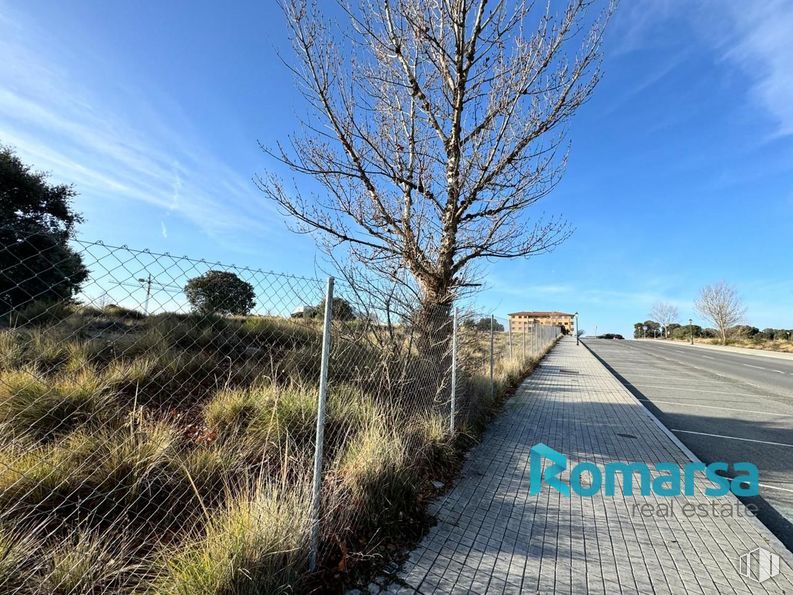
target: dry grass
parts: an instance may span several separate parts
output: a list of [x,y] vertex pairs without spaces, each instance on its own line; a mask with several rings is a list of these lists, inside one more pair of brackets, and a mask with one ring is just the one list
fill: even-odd
[[[786,353],[793,353],[793,341],[787,340],[752,339],[736,337],[728,338],[727,345],[737,347]],[[695,343],[707,345],[721,345],[720,339],[700,338],[695,338]],[[688,342],[681,339],[680,342]]]
[[162,555],[163,572],[156,583],[156,592],[164,594],[187,595],[232,593],[238,595],[291,592],[299,588],[304,575],[306,553],[310,526],[307,513],[309,501],[308,481],[296,486],[259,481],[254,487],[229,495],[224,507],[214,512],[201,534],[174,551],[165,550]]
[[[0,330],[0,584],[0,592],[140,592],[219,594],[297,591],[305,587],[308,523],[307,485],[314,448],[320,344],[318,322],[258,317],[218,319],[168,314],[148,317],[119,307],[97,309],[60,306],[52,311],[35,307],[17,317],[17,326]],[[414,359],[412,352],[383,355],[356,325],[349,334],[335,337],[327,408],[323,491],[322,562],[336,565],[347,550],[368,550],[386,538],[398,539],[407,524],[422,522],[422,496],[431,491],[430,480],[449,471],[459,456],[459,445],[449,433],[448,402],[441,398],[449,388],[440,382],[445,363]],[[460,420],[473,435],[534,362],[498,357],[493,395],[482,355],[488,346],[477,340],[469,343],[460,380],[466,390]]]

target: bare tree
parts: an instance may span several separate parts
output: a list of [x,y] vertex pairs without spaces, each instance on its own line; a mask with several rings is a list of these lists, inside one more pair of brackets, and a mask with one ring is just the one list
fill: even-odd
[[[600,77],[600,41],[613,4],[596,15],[590,14],[593,0],[570,0],[566,6],[487,0],[364,0],[356,7],[339,3],[351,27],[347,30],[327,21],[312,0],[284,0],[283,5],[298,63],[290,66],[311,109],[300,135],[265,151],[296,172],[318,180],[324,192],[306,194],[273,173],[256,178],[260,189],[293,220],[297,231],[315,234],[329,254],[342,247],[345,261],[361,264],[390,284],[409,286],[427,319],[444,319],[454,299],[476,277],[476,261],[524,257],[549,251],[569,236],[571,230],[564,220],[529,217],[529,207],[550,193],[563,175],[567,153],[565,124],[592,93]],[[395,292],[383,290],[392,300]]]
[[669,338],[669,325],[679,319],[679,312],[677,307],[671,304],[663,302],[657,302],[651,309],[649,316],[651,319],[661,324],[663,328],[665,338]]
[[700,314],[709,321],[718,329],[722,344],[726,344],[728,329],[739,323],[743,318],[746,310],[735,288],[723,282],[707,286],[702,289],[694,306]]

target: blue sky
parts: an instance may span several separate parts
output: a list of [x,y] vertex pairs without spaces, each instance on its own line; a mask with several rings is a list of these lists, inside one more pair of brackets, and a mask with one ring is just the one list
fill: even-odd
[[[567,217],[577,232],[551,255],[488,265],[481,307],[499,314],[519,309],[579,310],[585,330],[629,332],[634,321],[645,319],[655,300],[676,303],[683,318],[695,317],[692,302],[700,286],[722,279],[736,286],[747,304],[747,321],[755,325],[793,327],[793,287],[790,240],[793,209],[793,9],[781,2],[701,2],[649,0],[622,3],[604,47],[604,81],[570,126],[572,152],[565,180],[538,210]],[[163,2],[5,2],[0,0],[0,139],[16,147],[22,158],[79,189],[77,207],[85,216],[81,237],[310,276],[321,266],[311,238],[293,235],[251,182],[254,174],[279,168],[260,151],[257,142],[272,144],[294,130],[305,107],[277,53],[289,51],[282,17],[273,2],[247,2]]]

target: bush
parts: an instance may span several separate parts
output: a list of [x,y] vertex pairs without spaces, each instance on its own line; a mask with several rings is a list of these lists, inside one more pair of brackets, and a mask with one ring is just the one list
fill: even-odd
[[230,314],[239,315],[247,315],[253,308],[255,304],[255,293],[252,285],[231,272],[212,270],[198,277],[189,280],[185,286],[184,293],[195,312],[204,315],[211,314],[226,315]]

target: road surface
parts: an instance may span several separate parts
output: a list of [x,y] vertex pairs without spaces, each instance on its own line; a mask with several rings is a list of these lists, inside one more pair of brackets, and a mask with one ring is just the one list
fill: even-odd
[[745,500],[759,507],[758,517],[793,551],[793,361],[666,344],[661,341],[625,341],[586,339],[585,343],[654,414],[692,451],[705,462],[722,461],[730,463],[746,461],[756,464],[760,472],[760,497]]

